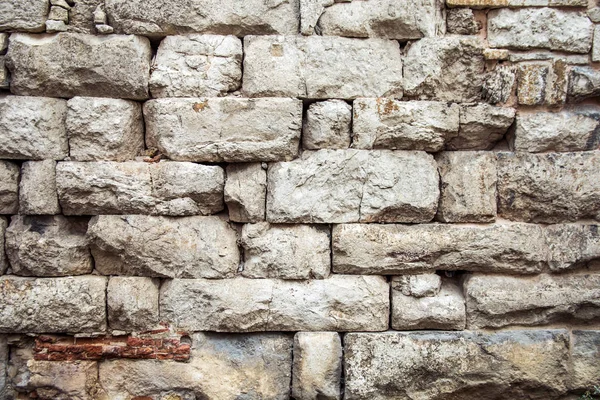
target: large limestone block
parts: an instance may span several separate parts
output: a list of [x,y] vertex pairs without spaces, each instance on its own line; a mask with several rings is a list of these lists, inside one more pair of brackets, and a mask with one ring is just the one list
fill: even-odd
[[22,164],[21,173],[21,179],[19,185],[19,213],[27,215],[55,215],[61,212],[58,200],[56,184],[56,162],[53,160],[46,160],[42,161],[29,161]]
[[69,142],[70,156],[72,161],[90,161],[103,160],[124,161],[134,159],[144,148],[144,126],[141,107],[139,103],[127,100],[87,97],[76,97],[67,101],[68,109],[66,121],[66,125]]
[[571,274],[553,275],[543,274],[532,277],[524,277],[492,275],[473,275],[466,280],[464,286],[467,309],[467,322],[469,329],[496,328],[514,325],[530,326],[557,323],[592,323],[600,318],[600,274]]
[[140,277],[110,277],[107,288],[107,302],[108,322],[111,329],[129,332],[134,331],[149,331],[158,323],[159,317],[159,311],[158,307],[159,297],[159,281],[150,278]]
[[241,86],[242,70],[242,41],[234,36],[203,35],[192,34],[187,36],[169,36],[161,41],[154,63],[149,83],[149,87],[153,97],[197,97],[201,96],[212,97],[222,96],[237,89]]
[[454,104],[426,101],[399,101],[391,99],[377,98],[362,98],[354,101],[353,105],[354,111],[352,123],[353,129],[353,147],[361,149],[423,150],[430,152],[436,152],[442,150],[447,142],[458,135],[459,127],[459,106]]
[[244,38],[244,76],[242,90],[244,94],[250,97],[267,97],[272,96],[320,99],[338,98],[343,99],[351,99],[359,97],[402,97],[402,63],[399,45],[396,41],[380,39],[368,39],[364,40],[326,36],[249,36]]
[[292,336],[279,333],[232,335],[208,333],[197,333],[193,335],[192,355],[189,363],[148,360],[121,360],[107,361],[100,364],[99,376],[100,386],[110,399],[119,399],[148,398],[166,400],[220,399],[227,400],[261,400],[265,399],[282,400],[288,399],[292,365]]
[[332,234],[333,264],[333,271],[337,273],[399,275],[414,272],[432,272],[436,270],[458,270],[529,274],[541,272],[545,268],[548,253],[543,232],[540,226],[532,224],[456,225],[445,224],[405,225],[342,224],[334,226]]
[[311,104],[308,108],[303,126],[302,144],[304,149],[316,150],[325,148],[336,149],[348,149],[351,143],[352,119],[352,108],[349,104],[342,100],[328,100]]
[[298,0],[277,0],[273,1],[253,0],[240,1],[236,0],[176,0],[166,3],[162,0],[108,0],[105,1],[106,11],[111,24],[117,33],[137,34],[157,37],[198,32],[225,35],[235,35],[241,37],[248,35],[282,34],[291,35],[297,34],[299,29],[299,9]]
[[593,269],[600,267],[600,230],[597,224],[559,224],[547,226],[544,231],[549,250],[549,266],[551,271],[556,272],[561,272],[565,270],[572,269],[588,268]]
[[491,47],[503,47],[523,49],[541,48],[579,53],[588,53],[592,45],[593,25],[584,11],[566,11],[550,8],[536,8],[514,9],[505,8],[491,11],[488,15],[488,41]]
[[508,400],[529,398],[555,400],[566,391],[569,367],[569,332],[565,330],[517,330],[494,333],[456,332],[420,332],[350,333],[345,336],[345,399],[384,400],[437,399],[441,400],[462,399],[487,399]]
[[[38,160],[49,159],[59,160],[68,156],[69,149],[65,126],[65,120],[67,112],[67,104],[66,100],[40,97],[14,96],[0,96],[0,134],[2,138],[0,142],[0,157],[6,159],[34,159]],[[10,39],[12,47],[12,37],[17,36],[13,34]]]
[[0,217],[0,275],[3,275],[8,267],[8,260],[5,253],[5,234],[8,224],[8,220],[4,217]]
[[428,274],[404,275],[392,277],[392,289],[406,296],[410,296],[415,298],[434,297],[438,295],[442,286],[442,277],[435,273],[430,273]]
[[328,277],[330,273],[330,246],[329,229],[325,229],[319,226],[303,225],[272,225],[264,221],[263,223],[243,225],[240,243],[244,251],[244,267],[242,275],[251,278],[309,279],[322,279]]
[[12,93],[22,95],[61,97],[88,96],[120,98],[138,100],[148,99],[148,84],[151,53],[150,42],[146,38],[130,35],[111,35],[103,37],[76,33],[60,33],[55,35],[43,35],[15,34],[11,35],[9,50],[7,54],[7,65],[12,74],[11,85]]
[[60,204],[65,215],[130,214],[149,214],[179,216],[192,215],[204,215],[216,213],[223,209],[224,170],[218,166],[207,166],[193,163],[163,162],[152,164],[137,162],[62,162],[57,164],[57,185]]
[[524,153],[499,153],[497,166],[498,174],[497,188],[498,192],[498,211],[499,215],[510,220],[547,223],[568,222],[584,219],[593,219],[600,220],[600,150],[591,152],[534,154]]
[[473,36],[467,37],[454,36],[446,37],[424,38],[414,43],[407,49],[404,61],[404,87],[406,96],[417,99],[462,102],[475,102],[480,99],[483,82],[485,61],[483,55],[484,46],[481,38]]
[[224,189],[224,197],[228,210],[230,220],[236,222],[257,222],[265,220],[265,212],[267,181],[267,173],[260,163],[227,164],[226,171],[227,178]]
[[457,136],[450,139],[446,146],[447,150],[491,150],[505,135],[514,121],[516,112],[515,109],[507,107],[498,107],[482,103],[472,104],[460,105],[460,128]]
[[49,8],[49,4],[48,0],[3,0],[0,4],[0,31],[12,31],[43,32],[45,29],[45,24]]
[[0,277],[0,296],[3,300],[0,304],[0,332],[21,333],[96,332],[105,330],[106,326],[105,296],[106,288],[106,278],[95,276],[86,276],[55,278],[27,278],[8,276]]
[[16,214],[19,209],[19,183],[20,171],[18,165],[7,161],[0,161],[0,214]]
[[217,217],[183,217],[179,218],[136,215],[122,216],[107,215],[93,217],[89,224],[88,235],[96,269],[103,275],[127,275],[170,278],[225,278],[234,276],[238,267],[240,256],[236,241],[236,233],[227,222]]
[[302,116],[302,104],[300,100],[285,98],[257,99],[229,98],[166,98],[148,101],[144,105],[144,113],[146,125],[146,140],[149,147],[155,147],[170,158],[177,161],[228,162],[277,161],[293,159],[297,155],[301,132]]
[[589,390],[593,387],[598,385],[598,378],[600,375],[600,365],[598,361],[600,357],[600,331],[596,330],[574,330],[572,333],[572,349],[573,371],[572,389],[580,390],[584,391]]
[[177,327],[194,331],[206,330],[225,332],[277,331],[379,331],[387,329],[389,313],[389,286],[383,277],[367,276],[358,277],[339,275],[333,275],[326,279],[320,280],[292,281],[269,279],[252,279],[240,278],[221,280],[211,280],[199,279],[191,280],[177,279],[165,282],[161,287],[160,302],[160,312],[161,318]]
[[434,217],[437,207],[439,192],[437,167],[432,156],[422,152],[352,150],[322,150],[314,152],[305,151],[300,158],[291,162],[278,163],[271,165],[268,171],[267,210],[267,220],[271,222],[298,223],[386,222],[428,222]]

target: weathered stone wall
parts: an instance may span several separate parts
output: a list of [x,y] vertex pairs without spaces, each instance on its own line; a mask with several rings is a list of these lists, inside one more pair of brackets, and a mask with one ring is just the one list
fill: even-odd
[[322,400],[356,399],[457,400],[576,400],[600,380],[600,6],[583,0],[0,0],[0,400],[248,400],[271,399]]

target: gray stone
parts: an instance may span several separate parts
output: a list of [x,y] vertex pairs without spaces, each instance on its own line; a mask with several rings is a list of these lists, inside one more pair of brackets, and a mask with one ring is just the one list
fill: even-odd
[[338,332],[298,332],[294,337],[292,384],[292,398],[299,400],[341,400],[341,383],[343,350],[341,340]]
[[86,276],[55,278],[26,278],[10,276],[2,276],[0,280],[0,296],[3,300],[0,304],[0,332],[21,333],[96,332],[105,330],[106,326],[105,296],[106,284],[106,277]]
[[72,161],[88,161],[105,160],[124,161],[134,159],[144,148],[144,124],[140,104],[133,101],[114,99],[86,97],[76,97],[67,101],[68,109],[66,121],[67,133],[69,140],[70,156]]
[[317,34],[321,31],[316,31],[315,29],[319,20],[326,8],[334,5],[334,0],[300,0],[300,33],[303,35],[310,35]]
[[65,215],[130,214],[145,214],[178,216],[191,215],[204,215],[213,214],[223,210],[224,171],[221,167],[179,162],[162,162],[155,164],[139,162],[62,162],[57,164],[57,185],[60,204]]
[[514,120],[516,112],[514,108],[493,106],[483,103],[478,103],[474,104],[466,104],[460,105],[460,128],[457,136],[449,140],[446,145],[446,149],[451,150],[490,150],[504,137]]
[[398,42],[384,39],[368,39],[364,40],[326,36],[249,36],[244,38],[244,76],[242,88],[243,93],[249,97],[298,97],[316,99],[327,99],[331,98],[350,99],[361,97],[402,97],[402,61]]
[[328,100],[326,101],[314,103],[309,106],[304,120],[303,129],[302,142],[303,148],[313,150],[328,148],[331,149],[345,149],[349,148],[351,141],[352,119],[352,106],[341,100]]
[[88,274],[92,272],[93,262],[85,235],[87,228],[87,220],[80,218],[67,218],[60,215],[55,216],[13,216],[10,225],[6,231],[6,252],[14,274],[24,276],[42,276],[51,277]]
[[165,98],[149,101],[144,104],[144,113],[146,125],[146,140],[149,147],[155,147],[170,158],[179,161],[222,162],[245,162],[290,160],[297,156],[301,133],[302,107],[301,101],[287,98],[255,99],[225,98]]
[[0,4],[0,31],[15,31],[38,32],[43,32],[45,27],[45,23],[49,8],[48,0],[3,0]]
[[68,30],[68,25],[63,21],[47,20],[45,24],[46,26],[46,32],[48,33],[52,33],[67,32]]
[[589,390],[598,385],[598,378],[600,375],[600,364],[597,362],[600,357],[600,331],[596,330],[582,331],[584,330],[574,330],[572,333],[572,349],[573,371],[572,389],[585,391]]
[[60,33],[56,35],[43,36],[24,34],[11,34],[11,42],[7,56],[7,65],[12,74],[11,90],[14,94],[25,95],[59,97],[88,96],[122,98],[137,100],[144,100],[148,98],[148,84],[151,53],[150,43],[148,39],[136,36],[113,35],[105,38],[91,35],[72,33]]
[[267,222],[243,225],[240,243],[244,251],[244,267],[242,275],[251,278],[309,279],[322,279],[328,277],[330,273],[330,245],[329,230],[318,226],[302,225],[271,225]]
[[556,399],[565,392],[568,378],[569,334],[567,330],[526,330],[492,333],[460,332],[420,332],[350,333],[345,336],[345,400],[365,399],[374,400],[445,399],[489,399],[506,400],[530,398],[535,399]]
[[544,223],[569,222],[585,219],[593,219],[600,220],[600,169],[600,151],[592,152],[534,154],[524,153],[499,153],[497,166],[498,174],[497,188],[498,192],[498,215],[511,220]]
[[88,235],[96,269],[103,275],[129,275],[170,278],[229,278],[235,275],[240,258],[236,242],[236,233],[227,222],[217,217],[190,217],[178,218],[143,216],[142,215],[116,216],[94,216],[89,224]]
[[110,34],[114,32],[114,28],[108,25],[102,24],[101,25],[97,25],[95,26],[97,33],[102,34]]
[[224,197],[229,213],[229,220],[236,222],[257,222],[265,220],[266,186],[267,188],[267,174],[260,163],[227,164],[226,171],[227,177],[224,190]]
[[568,269],[574,269],[587,268],[595,270],[600,266],[600,232],[598,225],[582,224],[559,224],[546,227],[545,232],[546,239],[549,249],[549,262],[550,270],[554,272],[561,272]]
[[17,214],[19,207],[19,179],[20,173],[19,166],[13,163],[6,161],[0,161],[0,214]]
[[513,8],[520,7],[544,7],[548,6],[555,7],[586,7],[588,4],[587,0],[445,0],[448,7],[457,7],[464,6],[476,9],[485,8],[496,8],[509,7]]
[[373,276],[355,276],[333,275],[326,279],[302,281],[239,278],[226,280],[178,279],[167,281],[161,286],[160,301],[160,314],[162,319],[176,327],[195,331],[204,330],[224,332],[279,331],[379,331],[387,329],[389,313],[389,286],[383,277]]
[[27,215],[49,215],[60,214],[61,210],[59,205],[56,186],[56,162],[53,160],[45,160],[43,161],[29,161],[22,164],[21,173],[21,178],[19,186],[19,213]]
[[483,55],[484,44],[481,38],[473,36],[469,37],[454,36],[456,37],[445,37],[425,38],[414,43],[405,51],[406,55],[404,59],[404,85],[405,95],[413,99],[463,102],[471,102],[478,101],[481,95],[483,82],[485,61]]
[[442,280],[440,276],[434,273],[429,274],[407,275],[396,276],[392,278],[392,289],[400,292],[405,296],[411,296],[417,298],[437,296],[441,289],[442,284]]
[[93,13],[93,18],[94,24],[98,25],[102,25],[107,24],[108,21],[107,16],[103,9],[101,5],[97,6]]
[[600,25],[595,25],[594,30],[593,38],[592,57],[592,62],[596,62],[600,61]]
[[558,59],[551,64],[547,63],[523,63],[518,66],[517,73],[518,80],[517,95],[518,103],[524,105],[560,105],[564,103],[566,99],[567,89],[567,66],[565,61]]
[[50,20],[61,21],[65,23],[66,24],[68,24],[69,16],[69,12],[67,9],[57,6],[50,6],[50,11],[48,15],[48,19]]
[[470,35],[474,35],[478,33],[480,29],[480,25],[475,18],[473,11],[469,8],[462,8],[460,9],[451,9],[447,11],[447,32],[451,34]]
[[588,66],[575,66],[570,69],[568,89],[568,95],[570,100],[579,101],[589,97],[593,97],[600,96],[600,72]]
[[8,390],[6,386],[7,382],[7,368],[9,360],[9,349],[7,340],[7,336],[3,335],[0,335],[0,395],[8,397],[6,390]]
[[65,100],[39,97],[19,96],[12,96],[0,96],[0,130],[3,139],[0,143],[0,157],[7,159],[34,159],[38,160],[49,159],[59,160],[68,156],[69,149],[65,126],[65,120],[67,112],[67,104]]
[[305,151],[299,159],[289,162],[270,165],[268,172],[267,208],[267,218],[268,222],[293,223],[391,222],[427,222],[432,220],[436,212],[439,194],[437,166],[432,156],[423,152],[405,152],[352,150],[322,150],[313,152]]
[[159,297],[159,282],[150,278],[140,277],[111,277],[108,282],[107,291],[107,300],[108,322],[111,329],[129,332],[134,331],[149,331],[158,323],[159,317],[159,311],[158,307]]
[[513,93],[516,80],[516,67],[511,65],[499,65],[485,78],[482,89],[482,99],[491,104],[507,103]]
[[0,54],[5,54],[8,48],[9,38],[9,33],[0,33]]
[[5,62],[6,56],[2,55],[0,55],[0,90],[2,89],[6,89],[8,90],[10,86],[10,76]]
[[535,8],[513,9],[504,8],[490,11],[488,15],[488,33],[487,38],[491,47],[504,47],[522,49],[543,48],[578,53],[587,53],[591,50],[593,25],[584,11],[566,11],[550,8]]
[[353,147],[363,149],[422,150],[430,152],[436,152],[442,150],[447,142],[458,135],[459,127],[459,106],[454,104],[426,101],[402,101],[380,98],[361,99],[354,100],[353,105],[354,111],[352,123],[353,127]]
[[587,10],[587,14],[591,21],[596,23],[600,22],[600,7],[596,6],[597,7],[590,8]]
[[149,87],[153,97],[197,97],[201,96],[212,97],[222,96],[237,89],[241,86],[242,70],[242,41],[234,36],[225,36],[192,34],[187,36],[169,36],[161,41],[153,66],[149,83]]
[[5,234],[8,224],[6,217],[0,217],[0,275],[3,275],[9,266],[7,258],[5,252]]

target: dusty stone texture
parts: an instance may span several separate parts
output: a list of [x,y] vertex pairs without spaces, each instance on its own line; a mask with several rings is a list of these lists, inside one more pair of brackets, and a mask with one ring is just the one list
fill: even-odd
[[551,63],[523,63],[518,66],[517,73],[518,82],[517,91],[517,99],[519,104],[528,105],[560,105],[565,103],[567,94],[568,70],[566,61],[558,59]]
[[571,385],[573,389],[577,389],[585,391],[590,390],[593,386],[598,384],[597,380],[600,375],[600,364],[597,362],[600,357],[600,331],[596,330],[591,330],[587,331],[581,330],[574,330],[572,333],[572,342],[573,378]]
[[20,173],[19,166],[13,163],[6,161],[0,161],[0,214],[17,214],[19,207],[19,179]]
[[70,157],[72,161],[94,161],[103,160],[124,161],[134,159],[144,148],[144,126],[141,105],[133,101],[113,99],[86,97],[75,97],[67,102],[68,109],[66,123],[67,134],[69,138]]
[[600,275],[595,274],[577,275],[570,274],[554,275],[543,274],[531,277],[517,277],[493,275],[475,275],[468,277],[464,284],[464,290],[467,308],[467,322],[469,329],[490,328],[495,328],[518,325],[530,326],[557,323],[578,323],[583,324],[596,322],[600,314]]
[[46,26],[46,33],[50,33],[67,32],[68,30],[68,25],[63,21],[57,21],[48,19],[45,24]]
[[446,0],[446,4],[450,7],[466,6],[474,9],[483,8],[515,7],[543,7],[547,6],[556,7],[586,7],[588,4],[587,0]]
[[594,97],[600,95],[600,72],[588,66],[575,66],[570,69],[568,89],[568,95],[570,100],[579,101],[589,97]]
[[13,31],[36,32],[43,32],[45,28],[45,23],[49,8],[48,0],[5,0],[0,3],[0,31]]
[[152,329],[159,321],[159,311],[158,307],[159,297],[159,284],[158,280],[142,277],[111,277],[108,282],[107,291],[107,300],[108,324],[111,329],[129,332],[134,331],[147,331]]
[[162,162],[155,164],[139,162],[62,162],[57,164],[57,185],[60,204],[65,215],[130,214],[149,214],[179,216],[192,215],[204,215],[216,213],[223,209],[224,172],[221,167],[179,162]]
[[9,34],[7,33],[0,33],[0,54],[5,54],[7,50],[8,46]]
[[88,274],[92,272],[93,262],[85,235],[87,228],[87,219],[77,218],[67,218],[60,215],[54,216],[13,216],[10,225],[6,231],[6,252],[11,265],[13,274],[24,276],[46,276],[51,277]]
[[432,156],[423,152],[405,152],[353,150],[322,150],[313,152],[305,151],[299,159],[289,162],[272,164],[268,171],[267,208],[267,218],[268,222],[293,223],[391,222],[427,222],[432,220],[436,212],[439,194],[437,166]]
[[434,273],[429,274],[407,275],[396,276],[392,278],[392,289],[400,292],[405,296],[411,296],[417,298],[437,296],[441,289],[442,283],[442,278],[438,275]]
[[158,37],[170,35],[177,35],[197,32],[236,36],[277,34],[288,35],[296,35],[299,30],[299,7],[298,0],[281,0],[269,1],[255,0],[242,2],[235,0],[175,0],[166,4],[161,0],[132,0],[125,2],[118,0],[106,0],[105,5],[110,24],[114,28],[116,33],[135,34]]
[[244,250],[244,268],[241,275],[251,278],[309,279],[322,279],[328,277],[330,273],[330,245],[329,230],[321,226],[299,225],[272,225],[264,221],[263,223],[243,225],[240,241],[241,246]]
[[148,99],[148,85],[151,51],[149,39],[136,36],[112,35],[104,37],[74,33],[61,33],[54,35],[41,36],[26,34],[11,34],[11,42],[7,56],[7,65],[12,75],[11,84],[12,93],[22,95],[61,97],[88,96],[120,98],[138,100]]
[[544,270],[548,253],[541,226],[531,224],[461,225],[440,224],[414,225],[391,225],[347,224],[334,226],[332,233],[333,271],[337,273],[399,275],[409,273],[432,272],[436,270],[459,270],[522,274],[538,273]]
[[42,161],[29,161],[22,164],[21,173],[21,177],[19,185],[19,213],[27,215],[42,215],[46,214],[53,215],[61,212],[58,200],[56,185],[56,162],[53,160],[46,160]]
[[598,225],[582,224],[559,224],[546,227],[545,231],[546,239],[549,249],[549,265],[551,270],[555,272],[561,272],[568,269],[575,269],[586,268],[595,269],[600,267],[600,232]]
[[213,97],[222,96],[237,89],[241,86],[242,70],[242,41],[234,36],[225,36],[192,34],[187,36],[169,36],[161,41],[154,63],[149,83],[149,87],[153,97],[195,97],[202,96]]
[[496,104],[508,102],[514,89],[516,80],[516,66],[501,65],[496,67],[492,72],[488,74],[484,81],[482,89],[482,99],[491,104]]
[[169,278],[229,278],[235,275],[240,257],[236,242],[236,233],[227,222],[217,217],[189,217],[177,218],[136,215],[122,216],[94,216],[89,224],[88,235],[96,269],[103,275],[130,275]]
[[302,145],[304,149],[314,150],[327,148],[332,149],[345,149],[349,148],[351,141],[352,119],[352,106],[341,100],[330,100],[311,104],[308,109],[303,126]]
[[28,278],[9,276],[2,276],[0,280],[0,297],[4,300],[0,305],[0,332],[21,333],[86,332],[96,332],[105,330],[106,326],[105,298],[106,278],[94,276],[84,276],[57,278]]
[[260,400],[264,399],[283,400],[288,399],[292,365],[292,336],[280,333],[254,334],[239,334],[233,335],[209,333],[197,333],[193,335],[192,356],[189,363],[147,360],[117,360],[100,363],[99,379],[101,386],[110,399],[132,399],[138,396],[164,400],[229,399]]
[[451,9],[447,11],[447,32],[451,34],[470,35],[474,35],[479,32],[480,26],[476,20],[472,10],[469,8],[465,8],[461,9]]
[[5,59],[7,58],[3,55],[0,55],[0,90],[2,89],[6,89],[8,90],[10,86],[10,77],[7,67],[6,69],[6,64]]
[[426,101],[399,101],[391,99],[377,98],[361,98],[355,100],[353,104],[354,111],[352,123],[353,127],[353,147],[361,149],[382,149],[421,150],[431,152],[437,152],[444,148],[445,143],[458,135],[459,125],[459,106],[456,104]]
[[440,202],[438,207],[437,220],[444,222],[493,222],[496,217],[496,182],[497,178],[496,167],[496,156],[490,152],[455,151],[439,153],[436,158],[441,179]]
[[492,333],[460,332],[420,332],[350,333],[345,336],[345,399],[352,400],[359,399],[380,400],[389,399],[406,400],[420,398],[426,399],[485,398],[502,400],[532,398],[539,399],[556,399],[565,392],[568,378],[569,334],[567,330],[529,330]]
[[[59,160],[68,156],[69,148],[64,124],[67,112],[66,100],[39,97],[19,96],[12,96],[0,96],[0,130],[4,138],[0,143],[0,157],[6,159],[34,159],[38,160],[49,159]],[[11,43],[13,37],[18,35],[14,33],[11,37]]]
[[596,62],[600,61],[600,26],[595,24],[593,37],[592,58],[592,62]]
[[483,103],[467,104],[460,105],[460,128],[457,136],[450,139],[446,145],[446,149],[451,150],[490,150],[504,137],[514,120],[516,112],[514,108],[493,106]]
[[94,19],[94,12],[98,7],[102,8],[104,4],[104,0],[73,0],[72,3],[74,3],[69,12],[69,23],[67,27],[68,31],[82,33],[96,34],[97,32]]
[[591,152],[534,154],[524,153],[498,153],[497,169],[498,173],[498,212],[500,216],[511,220],[544,223],[569,222],[584,219],[593,219],[600,220],[600,181],[599,177],[600,151]]
[[337,400],[341,399],[341,382],[343,349],[340,337],[337,332],[297,332],[294,337],[294,348],[293,352],[294,358],[292,376],[292,398],[299,400]]
[[383,277],[333,275],[326,279],[320,280],[296,281],[269,279],[252,279],[240,278],[225,280],[206,280],[202,279],[190,280],[176,279],[162,283],[160,295],[160,312],[161,318],[179,328],[195,331],[204,330],[224,332],[279,331],[379,331],[387,329],[389,313],[389,286]]
[[326,8],[331,6],[334,4],[334,0],[299,0],[300,12],[300,33],[303,35],[308,35],[319,34],[319,32],[315,29],[320,18]]
[[282,98],[258,99],[230,98],[167,98],[148,101],[144,105],[144,113],[146,125],[146,140],[149,147],[155,147],[170,158],[179,161],[220,162],[246,162],[291,160],[297,156],[301,133],[302,115],[302,102],[296,99]]
[[473,102],[478,101],[481,95],[484,75],[484,67],[485,61],[483,55],[484,44],[481,38],[473,36],[469,37],[453,36],[455,37],[445,37],[425,38],[414,43],[405,51],[404,66],[404,88],[406,96],[417,99],[462,102]]
[[580,11],[566,11],[550,8],[536,8],[514,9],[505,8],[490,11],[488,15],[488,41],[491,47],[504,47],[522,49],[540,48],[578,53],[589,53],[592,44],[593,25],[584,12]]
[[246,36],[244,40],[244,76],[242,88],[243,93],[249,97],[298,97],[316,99],[327,99],[331,98],[350,99],[361,97],[402,97],[402,61],[398,42],[384,39],[355,39],[327,36]]
[[5,232],[9,223],[5,217],[0,217],[0,275],[3,275],[8,267],[8,260],[5,253]]
[[236,222],[257,222],[265,220],[265,210],[267,179],[267,173],[260,163],[227,164],[226,171],[227,178],[224,189],[224,197],[228,210],[230,220]]
[[7,339],[7,336],[3,335],[0,335],[0,395],[8,398],[7,387],[6,388],[7,381],[6,376],[7,371],[7,367],[9,359],[9,351]]

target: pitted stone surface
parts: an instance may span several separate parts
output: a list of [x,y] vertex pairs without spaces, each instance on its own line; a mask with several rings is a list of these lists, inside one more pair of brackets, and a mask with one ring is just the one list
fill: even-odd
[[600,356],[600,331],[596,330],[574,330],[572,333],[572,347],[574,376],[572,384],[573,389],[577,389],[585,391],[597,384],[597,377],[600,376],[600,365],[596,362]]
[[111,277],[108,282],[107,291],[107,302],[108,322],[110,329],[129,332],[130,331],[149,331],[158,323],[159,317],[159,311],[158,307],[159,297],[159,282],[150,278],[140,277]]
[[51,215],[60,214],[61,211],[58,200],[56,184],[56,162],[53,160],[45,160],[43,161],[30,161],[22,163],[21,173],[21,177],[19,185],[19,213],[27,215]]
[[467,8],[462,8],[460,9],[451,9],[447,11],[447,29],[448,33],[466,35],[473,35],[479,33],[480,25],[475,18],[473,11]]
[[561,272],[568,269],[590,268],[592,270],[600,266],[600,232],[598,224],[557,224],[548,226],[545,230],[546,240],[548,244],[550,253],[549,260],[550,269],[554,272]]
[[225,183],[224,194],[225,202],[229,212],[229,217],[231,221],[240,222],[257,222],[265,220],[266,187],[267,185],[267,173],[260,163],[240,163],[227,165],[226,172],[227,178]]
[[405,275],[397,276],[392,278],[392,288],[406,296],[411,296],[417,298],[437,296],[441,289],[442,283],[442,278],[438,275],[434,273],[429,274]]
[[570,69],[568,89],[568,95],[570,100],[579,101],[583,99],[600,95],[600,72],[588,66],[575,66]]
[[345,149],[349,147],[351,143],[352,119],[352,106],[341,100],[330,100],[311,104],[308,108],[303,126],[302,145],[304,149],[314,150],[326,148],[333,149]]
[[19,209],[19,181],[20,173],[19,166],[14,163],[6,161],[0,161],[0,214],[16,214]]
[[505,135],[513,123],[516,114],[515,109],[507,107],[498,107],[483,103],[460,105],[460,128],[457,136],[450,139],[446,145],[446,150],[491,150]]
[[0,31],[13,31],[36,32],[44,32],[46,19],[49,9],[48,0],[4,0],[0,5]]

